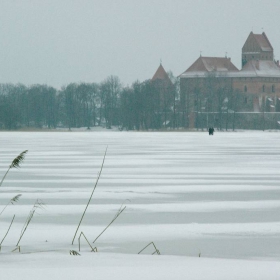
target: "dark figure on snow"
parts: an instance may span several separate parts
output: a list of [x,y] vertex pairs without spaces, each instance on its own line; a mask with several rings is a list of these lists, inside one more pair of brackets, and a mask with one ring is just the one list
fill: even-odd
[[215,128],[211,127],[209,129],[209,135],[214,135],[214,129]]

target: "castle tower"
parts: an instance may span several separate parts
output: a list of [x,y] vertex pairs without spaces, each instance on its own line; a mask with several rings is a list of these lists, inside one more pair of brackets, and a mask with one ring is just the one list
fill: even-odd
[[171,81],[167,73],[163,67],[161,63],[160,64],[160,65],[152,78],[152,81],[160,80],[163,81],[168,81],[166,82],[171,83]]
[[255,60],[260,60],[273,61],[274,57],[273,52],[273,48],[264,32],[261,34],[255,34],[251,32],[248,37],[242,49],[242,68],[248,61]]

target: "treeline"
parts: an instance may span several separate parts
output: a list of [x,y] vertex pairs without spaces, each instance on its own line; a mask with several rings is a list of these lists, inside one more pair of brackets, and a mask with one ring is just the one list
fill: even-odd
[[123,86],[118,77],[114,76],[110,76],[101,83],[72,83],[65,86],[58,90],[53,87],[45,85],[36,85],[26,86],[22,84],[0,84],[0,128],[11,130],[22,128],[54,128],[61,127],[72,128],[102,126],[109,128],[113,126],[117,126],[121,129],[133,130],[134,129],[158,129],[168,126],[174,127],[178,126],[178,84],[176,80],[172,86],[156,82],[148,81],[141,83],[137,81],[130,86]]

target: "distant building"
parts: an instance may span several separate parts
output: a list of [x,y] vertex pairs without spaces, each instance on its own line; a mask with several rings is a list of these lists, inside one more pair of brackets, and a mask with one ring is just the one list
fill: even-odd
[[163,67],[161,63],[160,65],[153,76],[151,80],[151,81],[153,85],[158,91],[159,92],[160,108],[163,110],[170,106],[172,102],[173,98],[173,90],[174,86],[167,73]]
[[163,127],[172,126],[174,122],[173,109],[173,107],[175,103],[175,88],[172,82],[164,68],[160,62],[160,65],[153,76],[151,80],[151,83],[154,89],[155,96],[157,99],[157,104],[158,108],[157,112],[159,120],[158,126]]
[[[223,122],[228,126],[230,121],[231,113],[242,112],[255,113],[266,112],[280,112],[280,72],[279,61],[274,61],[274,50],[265,33],[259,34],[253,34],[251,31],[242,49],[242,69],[238,70],[236,66],[231,62],[230,58],[224,57],[199,57],[185,72],[180,75],[180,83],[182,114],[182,121],[184,126],[191,128],[211,125],[213,126],[224,127]],[[250,124],[248,128],[261,128],[256,126],[259,116],[247,115],[242,120],[243,125],[247,120],[247,127],[250,122],[255,124]],[[276,128],[280,119],[280,115],[275,117],[274,123]],[[256,120],[251,122],[254,117]]]
[[242,68],[248,61],[255,60],[260,60],[273,61],[274,57],[273,50],[273,48],[264,32],[261,34],[253,34],[253,32],[251,32],[248,37],[242,49]]
[[161,63],[160,64],[160,65],[153,76],[151,80],[154,81],[158,80],[163,81],[167,83],[172,83],[167,73]]

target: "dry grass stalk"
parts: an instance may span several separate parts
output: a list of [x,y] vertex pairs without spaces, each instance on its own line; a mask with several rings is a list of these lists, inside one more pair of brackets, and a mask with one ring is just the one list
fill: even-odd
[[120,208],[113,219],[112,220],[107,226],[96,238],[93,242],[94,244],[98,238],[106,231],[109,227],[121,214],[124,210],[125,210],[126,206],[122,208],[122,205]]
[[92,250],[90,251],[94,252],[97,252],[97,247],[95,247],[93,248],[83,232],[81,232],[78,239],[79,243],[79,252],[80,250],[80,240],[81,236],[83,236]]
[[7,207],[8,205],[13,204],[17,202],[18,202],[18,201],[21,196],[21,194],[19,194],[17,195],[10,200],[3,209],[0,214],[1,215]]
[[151,242],[147,245],[139,252],[137,253],[139,254],[143,251],[148,247],[151,245],[154,245],[152,246],[156,249],[155,250],[152,254],[153,256],[156,252],[159,256],[160,254],[160,253],[156,246],[155,246],[154,242]]
[[29,214],[23,227],[21,232],[20,237],[16,245],[17,247],[24,234],[32,219],[37,209],[44,209],[44,204],[41,200],[37,199],[29,213]]
[[21,252],[20,246],[15,246],[17,247],[13,250],[11,251],[14,252],[18,250],[18,252]]
[[102,172],[105,160],[108,147],[106,147],[106,148],[103,159],[101,167],[97,177],[97,179],[93,189],[90,197],[83,213],[77,228],[72,241],[72,246],[73,244],[78,231],[83,219],[88,207],[90,203],[94,192],[98,184],[98,182]]
[[19,168],[21,163],[22,163],[28,150],[26,150],[21,153],[13,160],[5,174],[0,183],[0,188],[5,178],[10,170],[10,169],[15,168]]
[[15,217],[15,215],[14,215],[9,227],[5,235],[0,243],[0,250],[1,252],[1,247],[3,242],[8,234],[9,231],[11,227]]
[[70,255],[79,255],[80,257],[80,255],[77,251],[73,250],[71,250],[69,251]]

